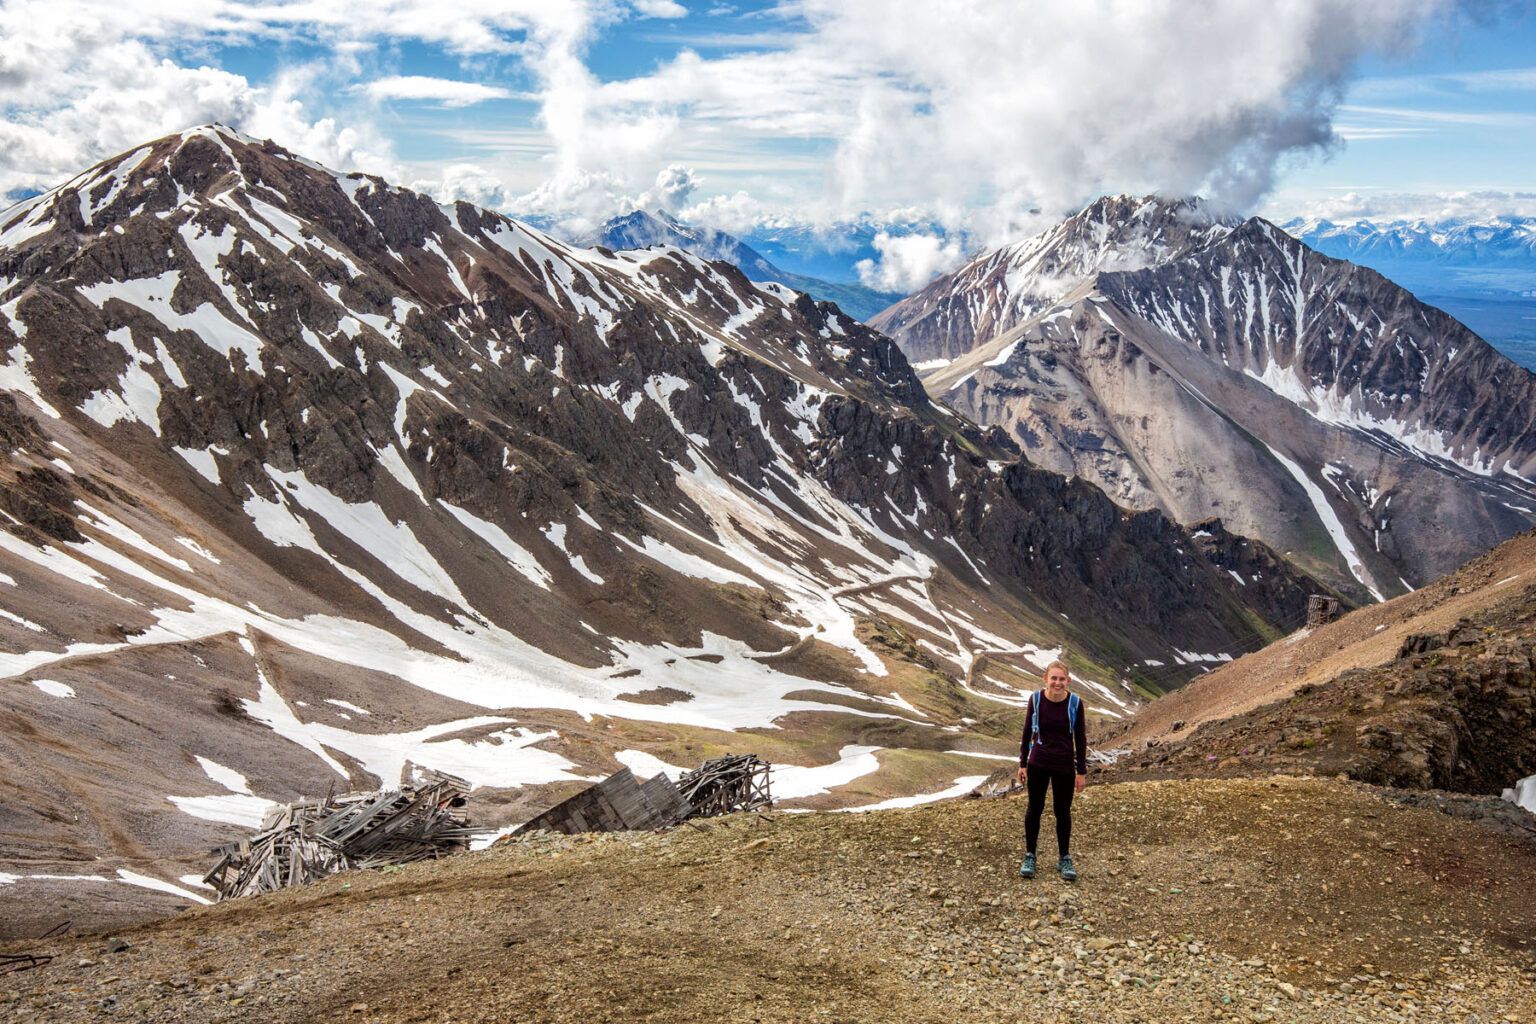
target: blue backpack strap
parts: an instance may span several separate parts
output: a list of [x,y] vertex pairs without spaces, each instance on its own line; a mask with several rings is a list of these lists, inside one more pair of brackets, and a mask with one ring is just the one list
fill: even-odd
[[1069,727],[1075,738],[1076,728],[1081,705],[1081,701],[1078,695],[1074,693],[1069,695],[1068,711],[1069,721]]
[[1032,718],[1032,744],[1038,736],[1040,731],[1040,711],[1041,705],[1045,697],[1045,690],[1040,690],[1034,696]]

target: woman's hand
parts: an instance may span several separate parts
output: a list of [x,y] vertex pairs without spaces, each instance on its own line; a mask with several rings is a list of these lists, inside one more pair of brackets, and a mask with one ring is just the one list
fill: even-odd
[[1021,765],[1017,772],[1017,779],[1020,784],[1026,784],[1027,782],[1026,768]]
[[1086,774],[1077,774],[1075,778],[1075,792],[1080,793],[1083,791],[1086,785],[1087,778]]

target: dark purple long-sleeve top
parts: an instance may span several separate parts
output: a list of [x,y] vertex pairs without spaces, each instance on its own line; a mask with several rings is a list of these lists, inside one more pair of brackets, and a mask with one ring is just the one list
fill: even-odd
[[1068,707],[1070,697],[1059,702],[1046,698],[1041,701],[1038,741],[1031,748],[1032,726],[1036,701],[1042,698],[1037,691],[1030,697],[1021,741],[1020,766],[1028,764],[1054,771],[1086,773],[1086,707],[1080,705],[1075,731],[1071,728]]

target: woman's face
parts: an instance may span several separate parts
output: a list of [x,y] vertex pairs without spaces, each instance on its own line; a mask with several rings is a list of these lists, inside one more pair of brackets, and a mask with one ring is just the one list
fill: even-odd
[[1046,677],[1046,683],[1047,695],[1054,700],[1058,700],[1066,696],[1069,680],[1069,674],[1060,668],[1051,668]]

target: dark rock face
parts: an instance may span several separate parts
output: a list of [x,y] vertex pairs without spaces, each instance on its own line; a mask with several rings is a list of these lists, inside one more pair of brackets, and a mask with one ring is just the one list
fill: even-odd
[[[1141,271],[1107,275],[1099,282],[1106,296],[1233,369],[1308,392],[1348,402],[1349,412],[1319,409],[1325,419],[1359,423],[1386,435],[1415,434],[1436,438],[1446,457],[1476,472],[1536,476],[1536,376],[1514,364],[1447,314],[1423,303],[1372,270],[1320,255],[1268,222],[1254,217],[1219,241],[1179,261]],[[1224,280],[1227,288],[1219,301],[1202,302],[1202,290]],[[1201,317],[1179,315],[1180,308],[1207,310]],[[1415,438],[1395,438],[1412,446]]]
[[1357,773],[1362,780],[1383,784],[1473,792],[1495,792],[1536,770],[1536,640],[1465,620],[1442,636],[1414,638],[1430,649],[1400,657],[1389,692],[1395,700],[1356,728],[1357,741],[1364,750]]
[[[211,127],[156,141],[0,215],[0,441],[0,571],[12,580],[0,671],[73,685],[77,702],[24,688],[59,743],[0,722],[0,755],[28,766],[29,807],[71,803],[101,763],[131,765],[103,782],[112,802],[62,822],[21,811],[4,833],[90,858],[106,846],[130,864],[167,850],[199,852],[231,828],[230,810],[213,825],[171,805],[242,775],[259,796],[280,799],[385,781],[416,764],[463,773],[509,818],[532,814],[544,789],[612,768],[614,751],[647,749],[680,759],[750,729],[790,764],[824,765],[853,743],[931,754],[933,778],[953,781],[956,737],[1015,741],[1016,696],[1046,654],[1064,647],[1105,712],[1126,707],[1137,665],[1180,648],[1216,653],[1297,620],[1316,584],[1252,542],[1213,531],[1198,537],[1155,512],[1127,513],[1096,488],[1021,462],[1013,439],[934,406],[896,344],[828,304],[670,247],[625,254],[578,250],[484,209],[439,204],[371,177],[333,174],[269,144]],[[91,644],[92,672],[71,675],[76,644]],[[1262,587],[1231,577],[1264,565]]]
[[1264,220],[1193,223],[1183,205],[1151,200],[1103,200],[1039,238],[982,258],[878,319],[913,359],[949,359],[926,370],[925,381],[947,404],[979,422],[1008,429],[1031,461],[1057,472],[1081,475],[1130,507],[1155,508],[1188,525],[1214,516],[1361,600],[1421,585],[1536,522],[1536,376],[1510,362],[1450,317],[1369,270],[1321,256]]

